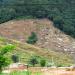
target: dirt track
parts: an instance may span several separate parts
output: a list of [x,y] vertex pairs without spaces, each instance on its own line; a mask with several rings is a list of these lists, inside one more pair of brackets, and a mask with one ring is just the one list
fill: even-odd
[[59,69],[55,68],[57,69],[53,68],[55,69],[51,68],[53,69],[47,68],[42,69],[44,68],[31,68],[30,70],[33,72],[40,71],[38,72],[42,72],[42,75],[75,75],[75,71],[66,71],[66,69]]
[[43,72],[43,75],[75,75],[75,72],[73,71],[69,71],[71,72],[67,71],[60,71],[62,70],[56,71],[57,70],[53,71],[47,71]]
[[32,67],[28,69],[31,73],[32,71],[32,75],[36,74],[34,73],[40,73],[37,75],[75,75],[75,71],[67,71],[67,69],[63,68],[65,69],[61,68],[46,68],[36,67]]

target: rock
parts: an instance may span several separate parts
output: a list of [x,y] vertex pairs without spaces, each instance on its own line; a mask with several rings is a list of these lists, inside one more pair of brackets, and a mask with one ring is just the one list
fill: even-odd
[[64,40],[62,38],[58,38],[56,39],[62,42]]
[[69,50],[65,48],[64,51],[68,51]]

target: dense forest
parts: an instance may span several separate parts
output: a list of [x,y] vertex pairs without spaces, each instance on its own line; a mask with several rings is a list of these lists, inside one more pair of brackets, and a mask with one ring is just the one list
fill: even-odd
[[0,23],[1,23],[17,18],[23,16],[25,17],[30,16],[33,18],[35,17],[36,18],[40,18],[38,19],[43,18],[47,18],[53,21],[54,22],[54,26],[58,28],[67,34],[73,36],[71,37],[75,37],[75,0],[0,0]]

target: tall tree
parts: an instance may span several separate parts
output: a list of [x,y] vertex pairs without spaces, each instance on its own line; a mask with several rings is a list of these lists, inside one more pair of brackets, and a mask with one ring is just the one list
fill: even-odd
[[0,48],[0,72],[2,72],[2,68],[8,65],[8,58],[6,57],[5,56],[6,53],[14,49],[16,47],[13,45],[6,45]]

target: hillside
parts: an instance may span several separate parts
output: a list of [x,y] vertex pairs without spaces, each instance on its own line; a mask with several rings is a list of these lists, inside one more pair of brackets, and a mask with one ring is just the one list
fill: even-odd
[[11,56],[14,54],[18,55],[18,56],[20,60],[20,62],[24,63],[28,63],[28,62],[32,55],[33,56],[37,56],[39,58],[44,58],[47,62],[48,63],[52,62],[52,61],[56,64],[54,65],[60,66],[58,65],[68,66],[73,64],[73,61],[71,56],[66,54],[67,53],[64,53],[60,52],[62,53],[55,52],[50,49],[51,50],[47,50],[42,48],[35,47],[37,46],[30,45],[26,43],[22,43],[22,42],[10,39],[7,39],[0,37],[0,46],[2,46],[8,44],[14,44],[16,46],[15,50],[14,50],[10,52],[5,55],[6,56],[11,60]]
[[38,40],[36,44],[34,45],[41,48],[44,48],[50,50],[50,49],[55,51],[58,52],[56,51],[65,53],[69,54],[68,53],[73,56],[74,60],[75,58],[74,59],[75,53],[75,40],[69,36],[64,34],[64,33],[59,30],[53,26],[53,22],[52,22],[47,19],[27,19],[29,20],[25,19],[27,20],[12,20],[2,24],[0,24],[0,36],[5,37],[9,39],[12,39],[20,41],[23,43],[25,43],[30,35],[32,33],[30,32],[35,32],[37,34],[38,38]]
[[53,21],[55,26],[56,27],[67,34],[73,37],[75,37],[75,0],[0,0],[0,23],[3,23],[11,20],[17,18],[21,17],[25,17],[27,18],[28,16],[32,18],[46,18]]

